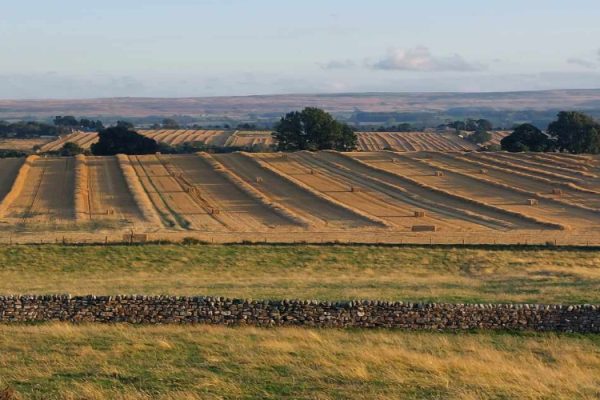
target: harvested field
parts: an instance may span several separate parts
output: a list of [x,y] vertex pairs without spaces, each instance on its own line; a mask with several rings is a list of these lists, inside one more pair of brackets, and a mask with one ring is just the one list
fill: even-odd
[[16,223],[39,224],[45,224],[49,223],[56,224],[72,222],[75,218],[74,205],[74,168],[75,162],[73,158],[58,158],[46,159],[40,158],[32,162],[23,187],[18,196],[9,204],[5,213],[6,218]]
[[374,151],[389,150],[401,152],[420,151],[465,151],[478,149],[476,146],[454,134],[450,133],[408,132],[358,132],[358,151]]
[[0,182],[0,217],[3,217],[11,203],[17,198],[23,189],[32,163],[38,156],[30,156],[26,159],[10,158],[4,159],[0,159]]
[[30,152],[34,151],[34,147],[40,147],[40,148],[54,140],[55,139],[49,138],[34,138],[30,139],[0,139],[0,149],[5,150],[11,150],[26,151]]
[[[208,146],[219,147],[227,147],[232,140],[237,143],[236,147],[243,147],[244,145],[233,140],[232,137],[239,133],[236,131],[212,130],[141,130],[138,132],[157,141],[172,145],[178,145],[184,143],[188,143],[197,142],[202,143]],[[270,137],[270,132],[260,132],[265,136]]]
[[18,233],[14,238],[28,242],[59,238],[41,233],[56,225],[68,240],[118,240],[127,232],[147,233],[154,240],[181,240],[187,237],[216,242],[263,241],[318,241],[480,243],[600,243],[600,160],[594,156],[578,157],[561,154],[525,154],[434,151],[389,152],[248,153],[98,157],[58,158],[31,158],[25,166],[22,160],[8,159],[0,161],[6,171],[0,183],[0,228]]
[[129,158],[136,173],[142,184],[144,191],[148,194],[153,206],[158,211],[166,225],[178,229],[197,229],[209,231],[222,229],[226,226],[203,202],[197,199],[177,180],[177,176],[172,172],[168,170],[166,165],[161,160],[159,156],[150,155],[146,156],[130,156]]
[[265,150],[275,144],[275,143],[270,131],[235,131],[229,138],[225,144],[225,147],[250,148],[253,148],[257,146],[262,146]]
[[347,228],[367,227],[373,225],[367,220],[345,208],[329,202],[310,191],[296,184],[289,179],[260,164],[257,159],[248,154],[235,153],[224,155],[213,155],[219,162],[249,184],[253,185],[266,195],[307,220],[313,225],[318,227]]
[[86,162],[88,170],[89,206],[89,218],[92,220],[114,220],[131,223],[139,223],[143,220],[143,216],[135,201],[133,196],[127,186],[126,181],[119,166],[118,160],[114,157],[87,157]]
[[[452,133],[418,132],[357,132],[357,151],[372,151],[391,150],[400,152],[417,151],[466,151],[475,150],[479,147]],[[157,141],[172,145],[176,145],[189,142],[199,142],[209,146],[221,148],[258,149],[267,150],[273,147],[275,143],[270,131],[235,131],[213,130],[142,130],[138,132]],[[87,150],[97,139],[97,133],[76,132],[72,134],[58,139],[45,145],[41,151],[57,151],[67,142],[73,142]],[[498,142],[506,132],[492,132],[493,136],[492,143]]]
[[[208,209],[214,211],[214,216],[224,223],[232,231],[260,231],[278,226],[291,228],[297,226],[294,222],[277,212],[276,206],[272,205],[253,196],[244,190],[240,185],[236,185],[228,176],[225,166],[217,166],[211,164],[210,155],[186,155],[182,156],[159,156],[163,163],[177,179],[179,183],[193,195],[194,199]],[[228,171],[232,174],[236,173]]]
[[[360,162],[339,153],[328,152],[318,154],[315,158],[327,160],[332,167],[344,168],[348,171],[348,175],[360,176],[362,182],[380,190],[397,191],[399,196],[410,197],[414,203],[434,213],[443,215],[447,218],[457,219],[455,229],[460,229],[460,223],[473,223],[497,229],[536,229],[544,228],[543,224],[538,224],[522,220],[519,216],[509,214],[481,202],[474,201],[470,198],[460,197],[455,193],[444,190],[438,185],[432,185],[409,178],[405,173],[397,174],[391,173],[379,167],[375,167],[364,162]],[[442,177],[439,181],[445,181],[446,177]],[[387,163],[394,165],[391,161]],[[400,192],[398,188],[404,189]]]
[[42,146],[40,150],[41,152],[45,152],[58,151],[63,147],[65,143],[69,142],[74,143],[84,149],[89,149],[93,143],[97,142],[98,134],[93,132],[74,132],[70,134],[62,136],[57,139]]
[[499,146],[502,139],[507,136],[511,134],[513,132],[507,131],[491,131],[492,139],[485,143],[487,145],[497,145]]
[[[413,155],[394,154],[394,162],[376,164],[383,169],[412,178],[419,182],[471,199],[475,199],[482,204],[488,204],[499,209],[503,209],[520,216],[524,220],[531,218],[535,219],[535,222],[562,225],[569,227],[576,225],[585,227],[590,219],[597,218],[600,214],[594,211],[574,207],[570,207],[570,203],[551,198],[540,198],[536,207],[529,206],[527,200],[531,198],[537,198],[537,193],[523,188],[514,188],[509,181],[504,183],[485,179],[485,174],[477,173],[471,174],[456,170],[443,164],[435,162],[435,155],[432,162],[426,156],[421,158],[413,157]],[[445,174],[441,178],[434,175],[436,171],[441,171]],[[415,156],[421,156],[418,152]]]

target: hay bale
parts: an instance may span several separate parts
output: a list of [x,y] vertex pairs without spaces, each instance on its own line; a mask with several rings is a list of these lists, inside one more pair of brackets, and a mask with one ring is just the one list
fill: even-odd
[[552,190],[552,194],[557,195],[562,195],[563,193],[562,189],[554,188]]
[[358,193],[363,192],[365,191],[362,188],[354,186],[351,186],[350,188],[350,192]]
[[484,168],[481,168],[479,172],[481,173],[479,174],[486,174],[488,173],[488,169]]
[[437,230],[437,226],[435,225],[414,225],[411,227],[411,231],[414,232],[436,232]]
[[420,211],[416,210],[418,211],[414,211],[414,217],[418,218],[422,218],[425,217],[425,211]]
[[538,205],[538,203],[539,203],[537,199],[527,199],[527,203],[525,204],[532,206]]
[[442,171],[437,170],[436,172],[435,170],[435,176],[438,177],[442,177],[444,176],[444,172]]
[[259,176],[260,177],[256,177],[255,181],[257,182],[255,183],[263,183],[263,178]]

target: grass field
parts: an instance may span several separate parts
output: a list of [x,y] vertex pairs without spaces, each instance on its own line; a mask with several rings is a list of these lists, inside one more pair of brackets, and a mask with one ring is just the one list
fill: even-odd
[[[3,388],[8,386],[16,399],[384,399],[596,399],[600,394],[600,335],[585,335],[483,332],[453,334],[380,330],[358,330],[189,326],[79,325],[51,323],[28,325],[0,325],[0,399]],[[149,245],[143,246],[0,246],[0,294],[26,293],[211,295],[248,298],[317,298],[327,300],[362,298],[460,302],[493,302],[600,303],[600,252],[591,250],[513,248],[493,249],[351,246],[278,246]]]
[[510,399],[596,399],[600,394],[600,336],[479,334],[463,335],[382,331],[348,331],[330,330],[155,326],[142,327],[124,326],[78,326],[49,324],[38,326],[0,326],[0,387],[9,385],[24,398],[45,399],[312,399]]
[[291,298],[337,300],[362,298],[418,301],[461,302],[600,303],[600,252],[580,250],[494,250],[455,248],[350,246],[219,246],[148,245],[144,246],[73,247],[67,246],[0,246],[0,294],[10,293],[130,294],[209,295],[242,298]]

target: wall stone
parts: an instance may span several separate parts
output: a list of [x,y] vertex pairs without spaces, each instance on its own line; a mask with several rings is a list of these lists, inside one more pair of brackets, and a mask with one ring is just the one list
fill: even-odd
[[264,327],[279,326],[333,327],[340,328],[395,328],[411,330],[522,330],[589,333],[600,333],[600,305],[478,304],[411,303],[376,301],[325,302],[310,300],[263,301],[230,299],[218,297],[128,296],[89,296],[49,295],[45,296],[0,296],[0,323],[17,323],[59,321],[78,323],[184,324],[250,325]]

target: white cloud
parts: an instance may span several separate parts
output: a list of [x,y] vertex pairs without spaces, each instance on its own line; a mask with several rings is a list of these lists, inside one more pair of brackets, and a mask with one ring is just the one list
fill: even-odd
[[319,63],[320,68],[325,70],[346,69],[350,69],[356,67],[356,63],[354,61],[347,59],[349,60],[333,60],[329,62],[325,63]]
[[572,57],[567,59],[567,63],[580,66],[586,68],[590,69],[594,69],[598,67],[599,66],[595,63],[591,61],[579,58]]
[[387,70],[424,71],[477,71],[484,70],[485,66],[479,63],[474,63],[466,61],[463,57],[458,54],[454,54],[447,56],[434,56],[427,47],[419,46],[414,48],[406,50],[400,49],[393,49],[389,51],[387,55],[375,63],[370,66],[375,69]]

